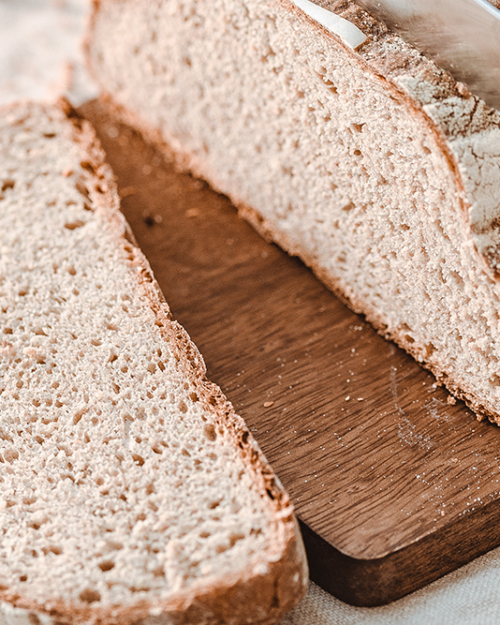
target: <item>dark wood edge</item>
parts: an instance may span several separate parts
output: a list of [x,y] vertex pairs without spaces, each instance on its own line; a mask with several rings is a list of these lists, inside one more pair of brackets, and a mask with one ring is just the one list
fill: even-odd
[[[500,545],[500,525],[497,521],[500,510],[500,502],[498,500],[457,518],[446,527],[432,533],[400,550],[381,558],[370,560],[357,559],[342,553],[299,519],[308,558],[311,579],[325,590],[347,603],[361,607],[373,607],[387,604],[419,589]],[[413,573],[408,575],[409,566]]]

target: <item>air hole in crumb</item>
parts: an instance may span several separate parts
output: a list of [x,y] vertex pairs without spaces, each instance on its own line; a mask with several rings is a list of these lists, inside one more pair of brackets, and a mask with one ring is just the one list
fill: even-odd
[[135,463],[139,466],[143,466],[145,463],[145,461],[143,457],[137,454],[132,454],[132,458]]
[[220,501],[213,501],[215,502],[211,502],[208,507],[210,508],[208,509],[213,509],[217,508],[220,504]]
[[22,582],[26,582],[28,580],[28,576],[26,575],[22,575],[19,577],[19,581]]
[[359,149],[355,149],[353,153],[356,156],[361,156],[362,154],[362,153]]
[[191,457],[191,455],[189,451],[187,449],[183,448],[181,452],[183,456]]
[[14,189],[15,185],[15,181],[11,179],[6,179],[2,184],[1,191],[2,193],[10,189]]
[[77,181],[75,185],[75,189],[83,196],[88,199],[89,199],[89,192],[85,184],[81,181]]
[[425,346],[425,352],[426,358],[428,358],[433,355],[433,354],[436,350],[436,347],[431,343],[430,343]]
[[107,561],[102,562],[98,565],[102,572],[103,571],[104,572],[112,570],[115,566],[115,562],[109,560]]
[[489,379],[490,383],[494,386],[500,386],[500,375],[496,374],[493,374]]
[[5,451],[4,450],[3,456],[5,460],[6,461],[10,463],[11,463],[19,458],[19,452],[15,449],[9,449]]
[[13,332],[14,331],[10,328],[4,328],[3,333],[6,334],[12,334]]
[[359,124],[353,123],[352,126],[353,127],[355,131],[360,133],[363,131],[364,123]]
[[180,401],[178,405],[179,411],[182,413],[186,413],[188,410],[188,408],[185,402],[184,401]]
[[86,170],[93,174],[97,173],[96,172],[96,170],[92,163],[91,163],[88,161],[81,161],[80,164],[81,167]]
[[79,423],[86,411],[84,410],[80,410],[76,412],[73,418],[73,425],[77,425]]
[[206,438],[211,441],[215,441],[217,437],[217,434],[214,425],[209,423],[205,425],[204,429],[204,433]]
[[89,589],[85,589],[85,590],[81,592],[79,596],[80,600],[88,604],[100,601],[101,600],[101,596],[99,592],[95,590]]
[[85,225],[85,224],[86,223],[81,220],[76,220],[73,222],[69,222],[65,223],[64,227],[69,230],[71,231],[81,227]]
[[229,539],[230,543],[231,548],[232,547],[239,541],[245,539],[245,535],[242,533],[233,533],[235,534],[231,534]]
[[196,392],[191,392],[189,396],[192,401],[194,402],[198,402],[199,400],[199,398]]
[[102,341],[100,339],[94,338],[95,339],[91,339],[91,344],[94,346],[100,346],[102,345]]
[[274,500],[275,499],[274,495],[270,489],[266,489],[266,492],[270,499]]
[[61,555],[63,551],[61,547],[55,546],[51,545],[53,546],[49,546],[49,551],[54,554],[57,555]]

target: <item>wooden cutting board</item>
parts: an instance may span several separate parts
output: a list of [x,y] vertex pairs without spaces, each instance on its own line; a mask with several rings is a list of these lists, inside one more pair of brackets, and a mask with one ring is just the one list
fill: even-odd
[[455,403],[445,390],[435,387],[434,378],[345,307],[300,262],[263,240],[239,217],[227,199],[211,191],[205,183],[176,171],[135,133],[106,116],[96,102],[84,106],[81,112],[94,123],[118,180],[123,209],[177,319],[186,328],[204,356],[210,378],[219,384],[243,417],[290,494],[299,517],[308,554],[312,579],[339,598],[356,605],[372,606],[390,602],[426,584],[500,544],[500,428],[484,422],[479,423],[462,403]]

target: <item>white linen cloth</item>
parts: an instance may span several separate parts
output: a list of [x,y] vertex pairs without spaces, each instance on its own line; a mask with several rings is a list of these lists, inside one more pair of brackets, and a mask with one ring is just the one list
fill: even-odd
[[308,593],[303,601],[291,612],[287,614],[281,625],[498,625],[500,621],[500,547],[410,595],[388,605],[374,608],[360,608],[351,606],[333,597],[311,582]]
[[[0,105],[22,98],[52,99],[58,94],[65,94],[76,106],[97,95],[97,91],[85,72],[80,46],[87,8],[86,0],[0,0]],[[389,605],[376,608],[358,608],[350,606],[331,596],[312,583],[304,600],[286,616],[281,625],[498,625],[500,621],[500,547],[425,588]]]

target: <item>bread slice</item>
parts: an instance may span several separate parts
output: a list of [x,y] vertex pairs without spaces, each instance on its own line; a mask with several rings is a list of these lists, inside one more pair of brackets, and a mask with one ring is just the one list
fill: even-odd
[[206,380],[204,362],[184,330],[172,319],[159,288],[121,213],[112,174],[89,124],[77,117],[66,103],[55,107],[24,102],[1,110],[0,119],[0,369],[0,511],[2,535],[0,546],[0,622],[10,624],[65,624],[126,625],[274,623],[302,597],[308,575],[303,548],[290,502],[243,422],[216,386]]
[[[166,150],[176,151],[180,163],[229,196],[242,212],[260,231],[311,266],[318,276],[384,335],[396,341],[482,416],[500,421],[500,115],[349,0],[317,0],[316,5],[328,11],[309,11],[312,3],[286,0],[160,0],[152,4],[134,0],[95,0],[87,46],[88,62],[108,101],[129,122]],[[339,19],[322,19],[329,11]]]

